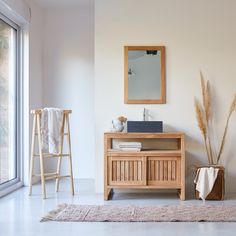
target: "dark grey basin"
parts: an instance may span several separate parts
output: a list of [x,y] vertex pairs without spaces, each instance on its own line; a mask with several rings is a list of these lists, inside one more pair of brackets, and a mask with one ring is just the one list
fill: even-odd
[[163,132],[163,122],[161,121],[127,121],[127,132],[159,132]]

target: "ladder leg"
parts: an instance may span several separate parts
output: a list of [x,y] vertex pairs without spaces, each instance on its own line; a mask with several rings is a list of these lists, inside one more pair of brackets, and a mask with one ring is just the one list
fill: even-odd
[[37,114],[37,127],[38,139],[38,143],[40,159],[40,164],[41,180],[42,190],[43,198],[46,199],[46,191],[45,184],[44,167],[44,162],[42,150],[41,136],[40,129],[40,116],[41,115]]
[[[59,154],[61,154],[62,154],[63,150],[64,139],[64,135],[65,121],[65,114],[63,114],[62,126],[60,134],[60,143]],[[59,185],[60,177],[59,179],[60,174],[61,164],[62,157],[61,155],[58,157],[57,166],[57,171],[56,173],[58,178],[56,178],[56,189],[55,189],[57,193],[59,190]]]
[[71,145],[70,132],[69,117],[67,113],[66,117],[67,123],[67,133],[68,133],[67,137],[69,152],[69,164],[70,178],[71,192],[73,196],[74,194],[74,184],[73,175],[72,160],[71,149]]
[[31,151],[30,160],[29,178],[29,195],[32,195],[32,179],[33,175],[34,161],[34,152],[35,138],[36,122],[37,124],[36,119],[36,115],[34,115],[33,120],[32,135]]

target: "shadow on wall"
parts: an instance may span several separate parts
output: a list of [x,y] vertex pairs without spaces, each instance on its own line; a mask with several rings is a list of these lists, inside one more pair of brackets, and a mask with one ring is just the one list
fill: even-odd
[[[224,199],[230,199],[232,196],[233,193],[234,197],[233,199],[235,199],[235,194],[234,189],[235,181],[233,180],[236,180],[235,175],[233,173],[229,172],[227,168],[225,170],[225,195]],[[234,184],[229,184],[232,183]],[[232,181],[229,181],[230,180]]]
[[[235,156],[235,152],[232,147],[225,157],[223,157],[223,160],[221,164],[225,167],[225,199],[228,199],[233,192],[234,195],[235,191],[235,184],[236,180],[235,167],[234,169],[230,168],[232,169],[228,168],[231,167],[235,165],[234,163],[235,161],[234,159],[236,155]],[[233,145],[232,143],[231,145]]]

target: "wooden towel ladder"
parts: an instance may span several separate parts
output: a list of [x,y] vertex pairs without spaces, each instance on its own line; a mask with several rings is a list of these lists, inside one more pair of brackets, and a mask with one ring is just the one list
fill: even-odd
[[[73,173],[72,166],[71,143],[70,134],[69,115],[73,112],[70,110],[63,110],[62,126],[60,132],[60,136],[59,153],[55,154],[43,153],[42,147],[41,132],[41,123],[42,109],[38,109],[36,110],[31,110],[31,114],[33,114],[32,142],[31,149],[30,163],[29,184],[29,195],[33,194],[32,193],[32,179],[35,175],[41,177],[41,182],[43,198],[46,199],[46,193],[45,180],[52,179],[56,179],[56,192],[58,192],[60,179],[63,178],[69,177],[70,179],[71,192],[74,196],[74,188]],[[57,168],[56,172],[50,173],[45,173],[44,166],[44,158],[49,158],[52,157],[57,157],[58,159],[57,164]],[[61,163],[62,157],[68,157],[69,161],[69,175],[62,176],[60,175]],[[39,157],[40,165],[40,174],[34,174],[34,159]],[[67,137],[68,149],[68,153],[64,154],[63,151],[64,139],[65,135]],[[38,153],[35,153],[35,142],[37,138],[38,146]],[[65,131],[66,128],[66,133]]]

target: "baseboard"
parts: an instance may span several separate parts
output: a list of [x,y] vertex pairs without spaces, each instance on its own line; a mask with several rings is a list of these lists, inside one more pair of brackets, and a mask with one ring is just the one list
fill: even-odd
[[22,187],[23,186],[23,182],[19,182],[15,184],[11,186],[10,186],[7,188],[0,191],[0,198],[5,196],[10,193]]

